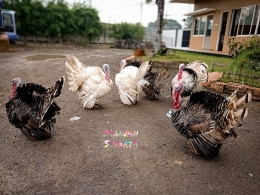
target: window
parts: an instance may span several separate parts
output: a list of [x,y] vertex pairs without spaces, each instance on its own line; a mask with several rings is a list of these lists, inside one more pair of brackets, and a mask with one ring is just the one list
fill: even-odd
[[207,19],[206,16],[202,16],[204,17],[199,17],[195,18],[195,22],[194,35],[204,35],[205,30],[206,20]]
[[13,22],[12,15],[7,13],[3,13],[2,15],[3,17],[3,21],[5,32],[14,32],[13,26]]
[[244,7],[240,9],[233,10],[233,17],[231,23],[232,24],[231,27],[230,36],[247,35],[251,35],[260,34],[260,22],[259,24],[260,16],[260,5],[256,5],[252,6]]

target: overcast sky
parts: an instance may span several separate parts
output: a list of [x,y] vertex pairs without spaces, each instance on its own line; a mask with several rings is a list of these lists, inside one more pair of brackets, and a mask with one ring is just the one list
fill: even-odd
[[[65,0],[72,5],[75,2],[84,2],[84,1],[88,4],[91,2],[92,7],[97,9],[99,11],[99,15],[101,22],[110,23],[119,23],[124,22],[133,23],[142,22],[142,26],[147,26],[149,22],[154,22],[157,18],[157,5],[154,3],[148,4],[144,4],[145,0]],[[165,7],[164,14],[167,19],[172,19],[176,20],[183,26],[184,24],[182,20],[187,17],[182,15],[184,14],[193,11],[193,4],[185,4],[169,3],[168,4],[169,0],[165,0]],[[142,9],[142,14],[140,13]]]

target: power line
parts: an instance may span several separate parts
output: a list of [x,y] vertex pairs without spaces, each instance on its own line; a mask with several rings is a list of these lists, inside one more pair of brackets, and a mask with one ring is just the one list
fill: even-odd
[[140,20],[140,24],[142,24],[142,10],[143,2],[140,3],[141,7],[141,13]]
[[128,8],[130,6],[134,6],[135,5],[136,6],[138,4],[134,3],[136,4],[124,5],[126,6],[117,7],[106,9],[101,9],[97,11],[105,11],[103,12],[117,9],[125,8],[127,7]]
[[[125,11],[122,15],[121,13],[120,16],[125,16],[125,15],[139,11],[139,9],[137,9],[132,11],[126,12]],[[117,13],[113,13],[115,14],[109,14],[109,16],[115,16],[120,14]],[[99,15],[103,15],[105,14],[99,13]]]

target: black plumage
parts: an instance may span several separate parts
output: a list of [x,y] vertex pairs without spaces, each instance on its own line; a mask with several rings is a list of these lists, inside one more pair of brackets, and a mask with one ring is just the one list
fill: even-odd
[[170,48],[162,48],[159,53],[161,55],[165,55],[169,49]]
[[125,67],[130,66],[134,66],[138,68],[140,67],[141,63],[141,62],[134,60],[135,61],[131,60],[127,60],[129,61],[126,61],[126,63]]
[[[61,94],[61,93],[65,78],[61,77],[51,88],[46,88],[40,85],[32,83],[21,84],[17,83],[16,90],[17,91],[13,91],[13,94],[9,102],[6,103],[6,110],[7,114],[10,124],[14,125],[16,128],[20,129],[23,134],[30,140],[38,140],[52,137],[52,132],[56,121],[55,116],[61,111],[60,107],[52,100],[57,97]],[[16,82],[21,79],[17,78],[12,81]],[[16,83],[13,84],[16,85]]]
[[189,147],[190,147],[191,151],[197,154],[200,154],[208,158],[217,156],[224,140],[226,140],[230,136],[237,136],[235,128],[242,124],[239,122],[247,116],[247,108],[240,108],[251,101],[251,91],[241,98],[237,100],[236,96],[237,90],[228,98],[225,97],[219,94],[207,91],[200,91],[192,94],[188,99],[186,103],[182,103],[182,105],[179,109],[173,110],[171,114],[171,118],[173,125],[181,135],[187,138]]
[[[163,87],[164,83],[169,77],[169,73],[167,69],[164,70],[160,72],[156,72],[152,71],[152,66],[150,68],[144,77],[144,79],[148,81],[149,83],[149,85],[145,85],[143,88],[144,93],[145,92],[147,98],[151,100],[155,99],[161,95],[161,90]],[[152,65],[152,62],[150,61],[149,63]]]

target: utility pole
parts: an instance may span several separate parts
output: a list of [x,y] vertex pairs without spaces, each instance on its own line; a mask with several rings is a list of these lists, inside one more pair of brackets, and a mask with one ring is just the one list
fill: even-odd
[[142,10],[143,2],[140,3],[141,7],[141,12],[140,19],[140,23],[142,26]]

